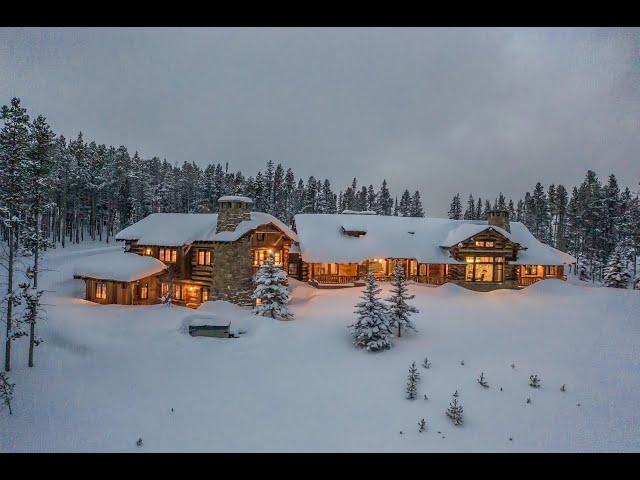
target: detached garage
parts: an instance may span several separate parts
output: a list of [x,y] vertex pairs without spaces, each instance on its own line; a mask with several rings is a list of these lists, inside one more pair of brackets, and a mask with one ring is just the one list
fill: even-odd
[[159,303],[160,291],[158,277],[167,271],[167,267],[163,262],[151,257],[117,251],[88,257],[74,267],[74,278],[85,280],[85,299],[96,303],[107,304],[138,305],[147,305]]

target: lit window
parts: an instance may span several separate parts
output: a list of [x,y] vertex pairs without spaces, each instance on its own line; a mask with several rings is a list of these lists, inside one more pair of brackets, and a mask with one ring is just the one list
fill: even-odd
[[289,274],[292,275],[297,275],[297,268],[298,264],[294,262],[290,263],[289,264]]
[[198,259],[197,261],[198,265],[211,265],[211,251],[207,250],[199,250],[198,253]]
[[183,299],[182,298],[182,286],[179,284],[175,284],[174,287],[173,298],[177,300]]
[[257,233],[256,236],[256,240],[259,242],[264,242],[265,238],[265,233]]
[[549,265],[545,266],[545,276],[549,276],[553,277],[557,276],[557,267],[552,265]]
[[485,246],[485,242],[483,241],[475,241],[475,246],[477,247],[481,247]]
[[207,287],[203,287],[202,290],[202,302],[205,302],[209,300],[209,288]]
[[537,266],[535,265],[525,265],[524,269],[525,271],[524,275],[535,276],[537,275]]
[[162,283],[161,286],[161,295],[164,296],[168,294],[169,290],[169,284],[167,283]]
[[96,285],[96,292],[95,296],[97,299],[101,299],[105,300],[106,298],[106,283],[102,282],[97,282]]
[[274,265],[281,265],[282,262],[281,253],[280,251],[273,252],[267,249],[255,249],[254,252],[253,266],[260,266],[264,264],[266,259],[270,253],[274,253]]
[[466,257],[465,280],[475,282],[502,282],[504,278],[504,257]]
[[164,262],[167,263],[175,263],[177,260],[177,249],[170,249],[160,248],[159,255],[159,259]]
[[145,247],[143,251],[143,254],[146,256],[151,256],[152,254],[152,248],[150,247]]
[[148,285],[149,284],[145,283],[141,285],[140,292],[140,297],[143,301],[144,300],[148,299]]
[[494,247],[494,242],[492,241],[486,241],[485,244],[486,247]]

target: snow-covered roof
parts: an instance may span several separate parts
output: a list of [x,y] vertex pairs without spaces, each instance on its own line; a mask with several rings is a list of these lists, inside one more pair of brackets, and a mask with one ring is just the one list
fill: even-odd
[[251,212],[251,220],[247,220],[240,222],[234,231],[223,231],[215,234],[215,227],[213,233],[206,237],[197,240],[208,241],[231,242],[237,240],[250,231],[255,229],[262,225],[271,224],[275,226],[291,239],[297,242],[298,238],[295,232],[294,232],[282,222],[273,216],[269,214],[261,212]]
[[297,241],[297,235],[283,223],[271,215],[261,212],[250,212],[251,220],[241,222],[234,231],[216,233],[217,214],[154,213],[124,229],[115,236],[116,240],[137,240],[139,245],[164,246],[180,246],[198,241],[211,241],[230,242],[238,239],[250,231],[262,225],[271,223],[292,239]]
[[231,321],[228,319],[222,319],[215,314],[201,313],[196,313],[187,316],[183,319],[183,323],[187,325],[194,326],[205,326],[226,327],[230,326]]
[[[520,251],[517,264],[525,263],[529,264],[558,265],[575,262],[574,258],[538,241],[521,222],[510,222],[510,233],[497,226],[489,226],[486,221],[464,220],[455,220],[436,218],[330,214],[297,214],[295,220],[302,256],[304,262],[326,262],[349,263],[359,262],[368,258],[415,258],[421,263],[461,263],[451,257],[448,248],[485,230],[490,228],[526,249]],[[361,229],[368,234],[358,237],[346,235],[343,231],[344,226]]]
[[235,201],[245,203],[253,203],[253,201],[251,198],[243,196],[223,196],[218,199],[218,202],[231,201]]
[[377,212],[368,210],[366,211],[357,211],[346,209],[341,212],[341,213],[345,215],[377,215]]
[[103,280],[108,280],[124,282],[131,282],[160,273],[168,268],[164,263],[152,257],[139,255],[131,253],[124,253],[120,251],[116,251],[90,256],[85,258],[80,262],[74,265],[74,276],[84,278],[91,278]]
[[509,232],[501,228],[486,223],[482,224],[470,223],[462,223],[452,228],[448,233],[446,237],[439,246],[446,247],[451,247],[472,237],[486,230],[491,229],[502,235],[504,237],[510,240],[514,241]]

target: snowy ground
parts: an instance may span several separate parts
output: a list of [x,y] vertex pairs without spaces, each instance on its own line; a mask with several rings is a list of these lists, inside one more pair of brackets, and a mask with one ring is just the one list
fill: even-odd
[[[192,338],[184,332],[183,319],[194,312],[186,308],[158,306],[101,306],[82,301],[83,283],[70,277],[74,260],[106,250],[99,245],[48,253],[43,284],[53,292],[47,294],[48,318],[39,329],[45,341],[36,351],[36,368],[26,368],[27,341],[16,342],[11,377],[17,383],[13,415],[0,411],[0,451],[575,451],[640,451],[640,293],[546,281],[521,291],[472,292],[450,285],[439,287],[415,286],[418,334],[395,340],[393,350],[373,355],[353,348],[347,329],[360,289],[318,290],[292,281],[294,322],[280,322],[254,316],[248,311],[223,302],[207,303],[206,310],[231,319],[233,329],[247,332],[237,339]],[[433,364],[429,370],[420,369],[419,398],[411,402],[403,398],[407,371],[412,360],[420,364],[426,355]],[[443,413],[457,388],[464,411],[465,425],[455,428]],[[538,374],[543,382],[540,390],[528,387],[529,374]],[[492,388],[484,389],[475,381],[482,370]],[[424,417],[429,430],[418,434],[417,423]],[[134,446],[140,436],[144,446]]]

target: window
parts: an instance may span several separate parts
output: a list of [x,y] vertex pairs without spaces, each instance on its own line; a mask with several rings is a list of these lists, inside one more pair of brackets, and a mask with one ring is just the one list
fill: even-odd
[[106,300],[106,283],[102,282],[97,282],[96,285],[96,291],[95,295],[96,299],[99,299]]
[[287,272],[291,275],[297,275],[297,270],[298,264],[295,262],[291,262],[293,263],[289,263],[289,272]]
[[161,296],[165,296],[168,294],[169,290],[169,284],[163,282],[161,285]]
[[259,242],[264,242],[265,238],[265,233],[257,233],[256,236],[256,240]]
[[173,299],[177,300],[181,300],[182,298],[182,285],[178,284],[176,284],[175,286],[174,284]]
[[545,266],[545,276],[552,277],[556,277],[557,275],[557,266],[553,265],[549,265]]
[[466,257],[466,263],[465,280],[472,282],[502,282],[504,279],[504,257]]
[[140,285],[140,298],[141,300],[145,300],[148,299],[148,284],[146,283]]
[[159,259],[162,261],[166,263],[175,263],[177,260],[177,249],[161,248],[160,247],[159,254]]
[[202,302],[205,302],[209,300],[209,288],[207,287],[202,287]]
[[524,268],[524,275],[531,276],[537,276],[537,266],[535,265],[525,265]]
[[408,271],[409,269],[409,274],[410,276],[414,276],[417,275],[417,261],[415,260],[409,260]]
[[478,247],[490,247],[490,248],[494,247],[494,241],[475,241],[475,246]]
[[145,247],[143,250],[143,254],[146,256],[151,256],[152,254],[152,248],[150,247]]
[[[254,255],[253,266],[259,266],[263,265],[266,259],[271,252],[270,250],[266,249],[254,249]],[[282,261],[281,257],[281,253],[278,249],[278,251],[273,252],[274,256],[274,263],[277,265],[281,265]]]
[[200,265],[211,265],[211,251],[207,250],[200,250],[198,251],[197,264]]
[[419,269],[419,275],[422,276],[426,276],[427,274],[427,265],[425,264],[420,264]]

